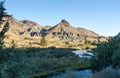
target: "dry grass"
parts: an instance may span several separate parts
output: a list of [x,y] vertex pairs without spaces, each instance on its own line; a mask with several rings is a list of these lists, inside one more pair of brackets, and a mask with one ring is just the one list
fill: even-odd
[[[21,36],[10,33],[6,33],[5,44],[6,47],[11,47],[13,45],[12,41],[14,41],[17,48],[18,47],[43,47],[40,43],[40,42],[42,38],[40,37],[31,37],[27,36],[29,37],[25,36]],[[86,47],[93,48],[96,46],[89,45],[85,45],[84,42],[76,42],[78,41],[74,42],[76,41],[72,42],[68,41],[63,39],[64,40],[60,40],[60,39],[56,37],[57,38],[51,38],[53,39],[46,38],[47,44],[46,48],[47,47],[49,47],[54,46],[58,48],[72,48],[81,49],[85,49]],[[70,44],[65,43],[67,42]]]

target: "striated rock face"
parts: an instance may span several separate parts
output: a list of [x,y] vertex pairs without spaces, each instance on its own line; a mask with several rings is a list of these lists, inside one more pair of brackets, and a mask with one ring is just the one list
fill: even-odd
[[59,45],[63,47],[70,43],[71,47],[73,45],[77,45],[81,43],[84,44],[85,40],[87,40],[93,42],[106,41],[107,39],[106,37],[102,36],[100,36],[94,32],[83,28],[75,28],[67,21],[65,19],[61,20],[61,22],[54,26],[53,27],[49,26],[44,26],[40,25],[35,22],[27,20],[19,21],[14,18],[11,18],[9,22],[10,24],[10,28],[8,32],[7,33],[6,42],[8,46],[11,41],[12,43],[12,40],[16,40],[18,41],[18,45],[26,44],[26,42],[28,46],[31,41],[35,46],[39,46],[41,37],[44,36],[45,36],[48,43],[52,46],[57,46]]
[[32,21],[26,20],[19,21],[13,18],[11,18],[10,23],[10,28],[9,33],[15,34],[16,35],[32,37],[37,36],[46,35],[47,38],[51,39],[56,37],[61,40],[66,39],[64,40],[75,41],[81,41],[79,42],[86,40],[93,41],[97,41],[98,39],[98,37],[102,39],[104,41],[103,39],[105,39],[105,37],[100,37],[99,35],[92,31],[82,28],[75,28],[67,21],[65,19],[61,20],[61,22],[54,26],[53,27],[49,26],[43,26],[36,23]]
[[50,38],[58,37],[60,39],[65,39],[71,41],[76,40],[80,41],[82,39],[79,37],[78,36],[79,33],[78,30],[70,25],[69,22],[65,21],[67,20],[63,20],[55,26],[50,28],[47,32],[49,33],[45,36],[52,37]]
[[26,20],[22,20],[24,21],[20,21],[28,26],[27,30],[30,34],[30,36],[40,36],[42,34],[40,33],[43,28],[43,26],[38,24],[38,23],[32,21]]
[[40,35],[40,31],[42,30],[42,25],[40,25],[34,22],[26,20],[22,21],[19,21],[13,18],[11,18],[10,22],[9,20],[10,26],[9,34],[10,33],[17,35],[18,35],[22,36],[20,35],[29,36],[36,36]]
[[19,21],[13,18],[11,18],[9,22],[10,23],[10,27],[9,32],[10,33],[17,35],[21,35],[19,34],[23,32],[26,31],[26,27],[28,26]]
[[[47,35],[46,36],[50,38],[55,38],[56,37],[62,40],[63,39],[71,41],[79,41],[79,42],[87,40],[92,41],[92,42],[95,41],[97,42],[98,40],[98,36],[100,38],[104,38],[99,36],[99,35],[92,31],[82,28],[75,28],[72,26],[71,26],[69,22],[67,22],[64,18],[62,21],[53,27],[52,26],[49,30],[48,28]],[[101,40],[105,41],[102,39],[101,39]]]

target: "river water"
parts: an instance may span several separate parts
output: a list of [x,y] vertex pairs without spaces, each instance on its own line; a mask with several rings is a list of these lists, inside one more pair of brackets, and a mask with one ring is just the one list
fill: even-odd
[[[67,71],[63,73],[64,72],[60,72],[57,74],[53,74],[52,76],[46,77],[49,78],[92,78],[92,74],[93,75],[91,70],[87,69],[88,70],[73,70]],[[72,52],[80,57],[91,58],[93,55],[93,53],[88,52],[85,50],[78,50],[76,51],[72,51]]]
[[93,55],[93,53],[89,52],[86,51],[88,50],[79,50],[75,51],[72,51],[72,52],[80,57],[91,58]]
[[92,76],[92,71],[90,70],[73,70],[71,71],[66,71],[65,73],[61,73],[57,75],[53,75],[53,76],[47,78],[91,78]]

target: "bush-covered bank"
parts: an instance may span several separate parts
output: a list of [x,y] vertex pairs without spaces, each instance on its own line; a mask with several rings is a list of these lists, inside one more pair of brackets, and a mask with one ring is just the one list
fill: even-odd
[[101,71],[93,73],[91,72],[90,71],[85,73],[86,72],[81,72],[82,74],[83,75],[78,74],[80,75],[77,74],[81,71],[75,72],[73,71],[67,71],[63,74],[60,75],[60,74],[56,76],[55,74],[53,77],[58,78],[120,78],[120,69],[115,69],[111,67],[108,67],[106,68]]
[[34,75],[28,76],[31,78],[46,78],[50,76],[58,75],[62,73],[65,73],[67,71],[71,71],[75,70],[79,71],[91,69],[90,66],[87,65],[83,67],[82,66],[80,67],[76,67],[68,68],[57,70],[50,71],[45,73],[42,73]]
[[114,68],[120,68],[120,38],[119,37],[116,37],[109,39],[109,41],[101,44],[95,49],[94,50],[95,53],[94,58],[93,56],[91,63],[92,61],[91,66],[93,70],[98,70],[98,71],[110,66],[112,66]]
[[4,48],[4,49],[0,51],[0,77],[3,78],[27,78],[33,75],[35,75],[41,73],[41,74],[48,73],[52,71],[54,72],[55,71],[68,69],[77,68],[81,68],[88,67],[89,65],[89,61],[87,59],[79,58],[78,56],[71,52],[72,51],[76,49],[64,48],[57,48],[53,47],[47,48],[27,48],[23,47],[25,48]]

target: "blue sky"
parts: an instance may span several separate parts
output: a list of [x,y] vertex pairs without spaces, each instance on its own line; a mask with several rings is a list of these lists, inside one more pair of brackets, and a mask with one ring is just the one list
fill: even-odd
[[17,19],[20,20],[31,20],[36,22],[42,25],[49,25],[53,26],[59,22],[63,19],[66,19],[72,25],[76,27],[80,27],[88,29],[93,31],[101,35],[108,36],[113,36],[120,32],[120,0],[6,0],[5,6],[7,10],[7,12]]

